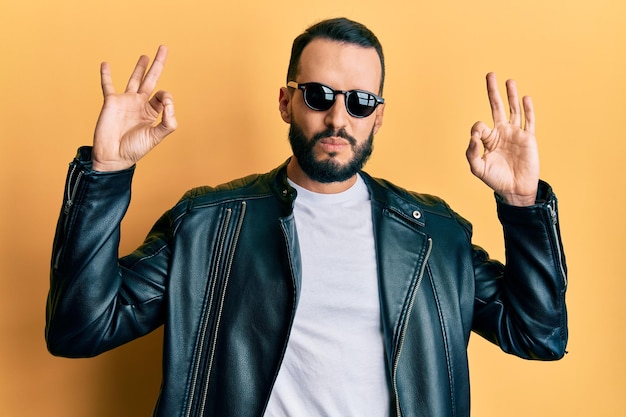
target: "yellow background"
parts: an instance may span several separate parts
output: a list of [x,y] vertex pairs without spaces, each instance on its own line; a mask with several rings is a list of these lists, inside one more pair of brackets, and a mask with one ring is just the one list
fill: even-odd
[[277,113],[278,88],[283,85],[291,42],[306,26],[322,18],[344,15],[366,23],[381,39],[387,57],[386,117],[367,170],[411,189],[440,195],[475,224],[475,241],[502,259],[501,233],[490,191],[470,174],[464,155],[470,127],[477,120],[491,121],[484,85],[485,72],[496,71],[501,85],[507,77],[515,77],[521,91],[534,97],[543,178],[552,184],[560,200],[562,230],[570,271],[569,304],[571,337],[566,358],[554,363],[529,362],[507,356],[474,335],[470,343],[474,416],[626,416],[626,365],[624,252],[625,246],[624,184],[625,174],[624,102],[626,95],[626,4],[623,0],[421,1],[322,0],[315,2],[260,1],[66,0],[0,1],[0,416],[149,416],[160,385],[160,331],[95,359],[73,360],[52,357],[46,351],[43,336],[49,255],[68,163],[79,145],[89,144],[101,103],[99,62],[109,60],[117,88],[122,89],[139,53],[153,54],[160,43],[170,46],[170,57],[159,86],[174,93],[180,129],[137,166],[132,204],[123,228],[123,253],[137,246],[155,219],[193,185],[214,184],[274,167],[288,156],[287,127]]

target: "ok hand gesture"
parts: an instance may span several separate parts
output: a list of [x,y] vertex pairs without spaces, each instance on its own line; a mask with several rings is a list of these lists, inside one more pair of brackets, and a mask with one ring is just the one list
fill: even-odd
[[167,55],[166,46],[160,46],[154,60],[148,71],[149,58],[145,55],[140,57],[130,78],[124,93],[116,93],[113,86],[110,68],[107,62],[101,64],[101,81],[104,98],[104,103],[95,130],[92,157],[93,169],[97,171],[113,171],[129,168],[177,128],[172,96],[164,91],[159,91],[152,95],[164,66]]
[[[483,181],[509,204],[520,206],[528,206],[535,203],[539,177],[539,161],[537,145],[535,135],[535,117],[531,97],[522,97],[523,115],[519,102],[516,85],[513,80],[508,80],[506,85],[510,114],[508,120],[503,103],[498,90],[495,74],[489,73],[487,77],[487,87],[494,125],[493,129],[483,122],[476,122],[471,129],[471,138],[466,154],[472,173]],[[481,142],[484,148],[481,156]],[[522,117],[525,121],[522,126]]]

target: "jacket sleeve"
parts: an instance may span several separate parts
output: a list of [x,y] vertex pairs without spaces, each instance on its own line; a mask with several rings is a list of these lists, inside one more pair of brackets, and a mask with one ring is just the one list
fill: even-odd
[[498,215],[503,227],[505,242],[506,264],[503,266],[488,259],[486,253],[476,246],[474,253],[474,263],[476,284],[475,305],[473,328],[480,335],[497,344],[505,351],[527,359],[554,360],[564,356],[568,336],[565,297],[567,282],[567,269],[561,239],[557,208],[557,200],[548,184],[540,182],[536,205],[529,207],[516,207],[507,205],[497,197]]
[[145,334],[158,327],[163,321],[162,302],[169,256],[170,224],[167,213],[159,220],[142,246],[130,258],[118,259],[120,224],[130,201],[130,188],[134,169],[110,173],[99,173],[91,170],[90,147],[80,148],[77,156],[70,165],[66,183],[63,206],[59,217],[53,247],[50,282],[46,313],[46,341],[50,352],[54,355],[72,357],[85,357],[94,356]]

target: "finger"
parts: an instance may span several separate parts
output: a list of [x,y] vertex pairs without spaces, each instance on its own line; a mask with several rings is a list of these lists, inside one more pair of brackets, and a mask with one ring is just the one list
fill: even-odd
[[151,100],[151,105],[160,112],[162,112],[161,122],[156,126],[154,132],[156,138],[160,141],[175,130],[178,126],[175,114],[174,104],[172,95],[163,91],[158,91]]
[[166,102],[173,103],[173,97],[169,92],[160,90],[150,99],[149,104],[154,111],[157,115],[164,111],[166,104]]
[[530,96],[525,96],[522,100],[524,108],[525,118],[525,124],[524,129],[534,135],[535,131],[535,118],[534,107]]
[[488,138],[491,133],[491,130],[487,124],[483,122],[479,121],[474,124],[471,129],[471,137],[475,136],[481,141]]
[[507,123],[507,117],[503,103],[498,88],[495,73],[489,73],[486,78],[487,80],[487,88],[494,124]]
[[114,87],[112,82],[112,78],[109,64],[106,62],[102,62],[100,68],[101,80],[101,84],[104,97],[115,93]]
[[507,80],[506,84],[507,92],[507,96],[509,104],[510,114],[510,123],[517,126],[521,126],[521,110],[517,90],[516,84],[514,80]]
[[475,175],[479,177],[481,176],[484,170],[484,161],[482,160],[481,149],[482,151],[481,142],[481,132],[477,130],[475,132],[473,129],[468,147],[466,151],[466,157],[469,164],[471,172]]
[[155,88],[159,78],[162,72],[167,56],[167,50],[166,46],[162,45],[158,49],[154,60],[150,68],[143,79],[139,88],[138,92],[150,95]]
[[146,55],[142,55],[139,59],[129,80],[125,92],[138,92],[140,86],[144,77],[145,72],[149,62],[149,59]]

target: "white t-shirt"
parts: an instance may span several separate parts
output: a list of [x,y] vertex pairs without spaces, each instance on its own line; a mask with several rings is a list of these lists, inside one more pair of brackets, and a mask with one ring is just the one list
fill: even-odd
[[389,415],[390,397],[386,374],[384,349],[382,335],[375,247],[373,233],[370,195],[362,179],[359,175],[356,184],[347,191],[336,194],[320,194],[311,192],[290,182],[297,191],[294,213],[302,259],[302,288],[292,330],[285,355],[265,415],[267,417],[289,417],[320,416],[333,417],[368,416],[385,417]]

